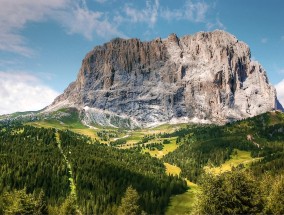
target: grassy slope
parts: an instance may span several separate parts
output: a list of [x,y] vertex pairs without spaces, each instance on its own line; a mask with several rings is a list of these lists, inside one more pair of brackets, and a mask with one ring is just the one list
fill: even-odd
[[[195,184],[187,180],[187,184],[189,188],[185,193],[171,197],[170,203],[167,209],[166,214],[168,215],[185,214],[189,214],[193,211],[195,202],[196,200],[196,195],[198,192],[198,186]],[[166,167],[166,170],[168,174],[177,175],[179,175],[181,171],[182,170],[178,167],[167,163],[164,163]]]
[[205,171],[214,174],[220,174],[227,171],[231,171],[232,169],[232,167],[236,167],[241,164],[242,164],[246,167],[247,166],[251,163],[260,159],[261,158],[252,158],[250,152],[246,151],[242,151],[237,149],[235,150],[236,154],[231,155],[231,158],[225,162],[225,163],[218,167],[210,167],[208,166],[204,167]]
[[[164,148],[161,150],[156,150],[158,149],[152,150],[146,149],[142,150],[146,153],[147,151],[151,156],[159,158],[163,158],[162,157],[170,152],[171,152],[177,149],[178,147],[178,145],[176,143],[176,139],[175,137],[173,138],[163,138],[166,139],[170,140],[170,143],[168,144],[164,144]],[[150,143],[154,142],[157,140],[155,139],[149,142]]]
[[[194,210],[194,206],[196,199],[196,198],[198,191],[198,186],[195,184],[187,180],[187,183],[189,187],[188,191],[182,194],[178,195],[172,197],[166,213],[167,215],[184,214],[189,214]],[[226,171],[231,171],[232,167],[236,167],[240,164],[244,164],[244,166],[248,166],[251,163],[259,159],[260,158],[252,158],[250,154],[250,152],[246,151],[236,150],[237,153],[231,156],[231,159],[225,162],[225,163],[218,167],[205,167],[205,170],[214,174],[219,174]],[[181,169],[180,168],[167,163],[165,163],[166,169],[168,174],[179,175],[181,171]]]

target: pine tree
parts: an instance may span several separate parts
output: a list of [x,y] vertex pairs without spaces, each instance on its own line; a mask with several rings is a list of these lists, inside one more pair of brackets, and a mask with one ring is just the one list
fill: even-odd
[[4,203],[4,214],[34,214],[35,212],[36,206],[36,202],[32,195],[30,194],[26,194],[26,189],[21,189],[23,190],[16,190],[12,192],[8,193],[5,193],[3,199],[2,199]]
[[204,178],[202,182],[201,187],[202,192],[199,197],[198,208],[198,213],[205,214],[256,214],[261,212],[263,208],[263,204],[260,193],[259,187],[256,181],[252,177],[249,173],[238,171],[234,171],[229,173],[224,173],[218,176],[208,175]]
[[131,186],[129,187],[128,187],[121,201],[121,203],[118,209],[118,214],[121,215],[137,215],[141,214],[141,210],[138,201],[139,203],[139,196],[137,191]]
[[275,214],[284,214],[284,194],[283,196],[284,190],[284,175],[282,175],[277,178],[276,179],[272,187],[272,189],[269,196],[268,197],[267,207],[268,209],[268,213]]
[[76,204],[76,200],[74,196],[71,195],[67,197],[61,206],[60,211],[60,215],[73,215],[78,214],[77,211]]
[[47,204],[45,198],[45,196],[43,190],[41,190],[37,198],[36,205],[36,210],[35,214],[42,215],[40,214],[46,215],[44,214],[48,214],[48,209]]

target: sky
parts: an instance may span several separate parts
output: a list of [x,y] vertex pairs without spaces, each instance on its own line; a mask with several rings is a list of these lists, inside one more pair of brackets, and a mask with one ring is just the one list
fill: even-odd
[[18,111],[39,110],[51,103],[57,95],[61,94],[68,85],[75,80],[81,65],[82,60],[88,52],[96,46],[101,45],[115,37],[128,38],[138,38],[145,42],[158,37],[165,38],[172,33],[176,33],[179,37],[201,31],[212,31],[216,29],[226,30],[250,46],[253,59],[259,61],[267,73],[270,83],[276,87],[279,100],[284,105],[284,0],[278,0],[146,0],[0,0],[0,115]]

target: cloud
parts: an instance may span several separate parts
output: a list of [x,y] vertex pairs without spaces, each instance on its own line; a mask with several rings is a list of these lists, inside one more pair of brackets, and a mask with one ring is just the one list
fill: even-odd
[[206,25],[208,30],[217,29],[215,28],[224,30],[226,29],[225,25],[221,22],[219,18],[216,18],[215,22],[211,23],[213,22],[207,22],[207,23]]
[[182,8],[183,9],[179,9],[171,10],[167,8],[168,9],[163,9],[162,14],[161,12],[161,17],[167,20],[186,20],[198,23],[199,22],[206,22],[206,17],[209,7],[209,6],[206,2],[187,0]]
[[129,5],[125,5],[124,11],[126,15],[127,15],[131,22],[136,23],[141,22],[148,23],[149,26],[152,27],[156,24],[158,16],[159,4],[159,0],[154,0],[152,1],[146,1],[146,8],[142,9],[143,10],[134,8]]
[[0,71],[0,86],[1,84],[0,93],[1,102],[0,105],[0,114],[6,114],[15,112],[20,111],[24,111],[39,110],[50,104],[59,93],[49,87],[42,84],[39,78],[31,73],[23,72],[8,72]]
[[261,43],[266,44],[268,41],[268,39],[266,38],[262,38],[261,41]]
[[277,93],[277,97],[281,104],[284,105],[284,79],[277,84],[275,86]]
[[67,3],[67,0],[51,0],[47,1],[43,0],[23,0],[19,1],[11,0],[1,0],[0,15],[0,41],[2,41],[0,44],[0,51],[7,51],[11,52],[18,53],[25,56],[30,56],[34,54],[32,50],[27,46],[25,38],[20,35],[20,32],[25,26],[28,22],[38,22],[43,20],[47,16],[54,10],[62,9]]
[[87,40],[92,40],[95,34],[101,37],[124,36],[122,33],[117,30],[117,25],[111,24],[102,12],[94,11],[88,9],[86,3],[84,2],[83,6],[75,5],[72,11],[67,11],[61,12],[57,14],[57,18],[64,26],[69,34],[82,34]]
[[86,38],[90,40],[96,34],[102,37],[108,36],[121,35],[121,33],[117,30],[117,26],[113,25],[108,21],[108,17],[101,12],[89,10],[85,0],[23,0],[19,1],[13,0],[1,0],[0,15],[0,42],[0,51],[3,51],[15,53],[29,57],[34,55],[34,51],[28,45],[27,39],[21,35],[21,31],[25,28],[28,23],[42,22],[46,20],[53,20],[61,25],[63,25],[68,33],[73,34],[81,34]]

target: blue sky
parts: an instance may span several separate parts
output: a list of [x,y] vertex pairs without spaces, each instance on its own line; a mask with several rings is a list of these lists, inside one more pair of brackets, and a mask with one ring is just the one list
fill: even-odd
[[200,31],[211,31],[217,29],[222,29],[234,34],[238,39],[247,43],[251,47],[252,58],[260,62],[267,72],[270,82],[276,86],[279,99],[284,103],[284,0],[278,0],[183,0],[52,0],[0,0],[0,99],[0,115],[17,111],[35,110],[40,109],[51,103],[56,96],[64,91],[70,82],[75,80],[83,59],[87,52],[97,45],[104,43],[115,37],[130,38],[134,37],[139,38],[143,41],[160,37],[165,38],[171,33],[175,33],[179,36],[190,34]]

